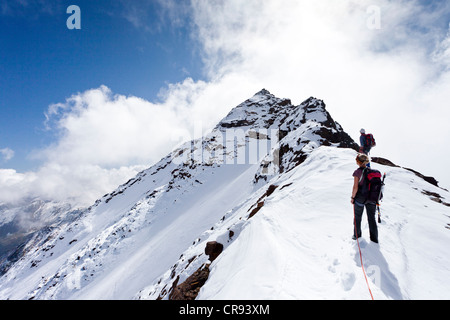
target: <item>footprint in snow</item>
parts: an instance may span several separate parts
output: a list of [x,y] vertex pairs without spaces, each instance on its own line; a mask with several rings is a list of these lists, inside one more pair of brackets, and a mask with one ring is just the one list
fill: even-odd
[[333,273],[336,273],[336,271],[335,267],[339,265],[340,263],[338,259],[334,259],[333,263],[331,264],[333,265],[329,265],[328,270]]
[[356,279],[355,274],[353,273],[346,273],[342,275],[341,280],[341,284],[344,290],[347,291],[351,290],[355,283]]
[[369,243],[365,240],[361,238],[359,238],[359,245],[361,249],[366,247],[368,244]]

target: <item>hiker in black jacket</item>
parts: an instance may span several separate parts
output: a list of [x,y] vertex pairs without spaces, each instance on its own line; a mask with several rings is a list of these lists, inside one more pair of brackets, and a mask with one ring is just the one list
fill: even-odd
[[354,232],[353,239],[355,240],[361,236],[361,223],[363,211],[365,206],[368,219],[369,226],[370,236],[371,241],[378,243],[378,232],[377,225],[375,217],[376,213],[376,203],[370,202],[365,201],[365,199],[361,199],[360,188],[363,184],[364,177],[363,172],[369,162],[369,157],[364,154],[359,154],[356,158],[356,162],[359,168],[353,173],[354,181],[351,199],[354,209]]

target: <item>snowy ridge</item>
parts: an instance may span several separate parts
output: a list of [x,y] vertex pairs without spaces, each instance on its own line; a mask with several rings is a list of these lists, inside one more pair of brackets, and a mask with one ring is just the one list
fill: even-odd
[[[321,147],[312,153],[305,162],[287,174],[273,179],[270,183],[277,187],[270,196],[264,197],[265,190],[261,190],[224,216],[211,230],[205,231],[168,271],[154,284],[139,292],[136,299],[168,299],[174,283],[182,283],[197,269],[210,263],[210,276],[199,292],[197,299],[371,299],[360,266],[358,250],[355,241],[351,240],[352,228],[352,210],[348,195],[351,188],[355,153],[350,150]],[[387,173],[388,181],[382,206],[382,222],[379,226],[380,246],[368,241],[368,227],[364,228],[361,243],[363,254],[363,262],[370,278],[370,283],[375,299],[449,299],[450,257],[445,253],[450,239],[449,227],[449,207],[427,196],[426,191],[449,195],[445,191],[430,184],[405,169],[375,164],[371,166]],[[211,263],[203,251],[208,241],[217,241],[224,245],[224,252]],[[258,212],[249,219],[250,213],[262,199],[265,203]]]
[[[293,106],[290,100],[277,98],[266,90],[262,90],[235,108],[207,135],[182,145],[158,163],[95,202],[90,208],[78,213],[75,220],[66,220],[43,233],[39,241],[29,242],[22,256],[12,264],[0,279],[0,299],[173,299],[177,298],[222,299],[365,299],[368,295],[356,257],[355,244],[352,240],[352,210],[349,200],[357,145],[330,116],[321,100],[310,98],[298,106]],[[449,192],[428,183],[412,172],[403,168],[376,164],[382,170],[388,173],[389,182],[383,207],[383,222],[380,226],[380,245],[375,245],[363,239],[362,244],[366,266],[372,266],[373,293],[378,299],[448,298],[449,258],[444,252],[450,238]],[[218,243],[223,247],[215,259],[205,253],[208,242]]]

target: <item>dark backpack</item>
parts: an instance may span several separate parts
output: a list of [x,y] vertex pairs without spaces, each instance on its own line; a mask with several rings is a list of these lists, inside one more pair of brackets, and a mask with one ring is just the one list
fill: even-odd
[[365,144],[366,146],[371,148],[376,146],[376,143],[374,138],[372,134],[366,134],[365,137]]
[[364,204],[369,203],[378,203],[382,199],[383,195],[383,187],[384,183],[382,180],[382,176],[380,171],[366,167],[363,171],[361,178],[363,184],[359,186],[357,196],[356,194],[355,200],[360,203]]

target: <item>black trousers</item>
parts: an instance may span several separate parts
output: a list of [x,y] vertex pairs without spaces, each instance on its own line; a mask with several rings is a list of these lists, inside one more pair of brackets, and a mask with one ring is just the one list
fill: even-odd
[[364,205],[358,203],[354,203],[354,236],[359,238],[361,235],[361,224],[363,212],[365,206],[368,219],[370,238],[371,241],[378,243],[378,232],[376,218],[375,219],[376,211],[376,204],[368,203]]

